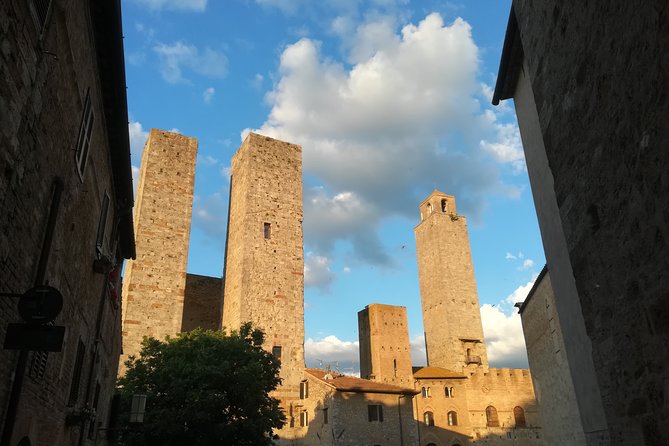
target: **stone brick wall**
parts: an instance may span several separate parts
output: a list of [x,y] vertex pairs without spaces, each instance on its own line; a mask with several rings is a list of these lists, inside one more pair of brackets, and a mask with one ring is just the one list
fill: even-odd
[[[430,443],[451,445],[456,444],[464,445],[468,443],[472,430],[468,408],[467,385],[467,378],[460,379],[416,379],[415,384],[416,390],[421,390],[420,394],[416,395],[414,405],[415,409],[414,414],[419,431],[422,446]],[[425,423],[425,415],[428,411],[433,413],[434,427]],[[448,412],[456,412],[456,425],[448,425]],[[449,394],[447,389],[452,389]],[[424,387],[426,391],[422,392]]]
[[[472,374],[467,381],[467,403],[474,437],[485,439],[489,442],[500,440],[503,444],[514,444],[526,446],[537,446],[542,445],[538,404],[535,398],[531,375],[528,369],[491,368],[486,371],[479,370]],[[493,406],[497,411],[499,423],[499,427],[487,427],[486,408],[489,406]],[[523,409],[526,427],[516,427],[514,409],[517,405]]]
[[[65,425],[66,416],[86,404],[92,405],[96,387],[99,383],[96,426],[106,427],[120,348],[120,310],[111,297],[108,274],[94,272],[93,263],[104,254],[119,271],[123,261],[117,249],[119,212],[120,205],[112,178],[111,151],[119,148],[109,146],[101,89],[88,2],[76,0],[54,1],[41,36],[29,8],[30,2],[10,0],[0,3],[0,200],[0,293],[21,293],[34,285],[56,177],[62,180],[63,188],[44,280],[63,293],[64,307],[54,324],[67,328],[62,351],[49,353],[39,374],[31,366],[34,355],[30,352],[11,445],[27,436],[33,446],[75,445],[83,434],[83,444],[94,444],[88,437],[89,424]],[[7,414],[7,403],[17,359],[17,352],[0,349],[0,430]],[[82,176],[78,172],[75,153],[87,91],[94,119],[90,135],[90,149]],[[0,339],[4,340],[8,323],[22,322],[16,312],[16,299],[0,298]],[[85,348],[77,398],[70,400],[77,346],[81,340]],[[105,194],[109,196],[110,205],[100,252],[95,248]],[[118,289],[119,281],[110,281]]]
[[362,378],[383,382],[405,387],[413,385],[413,378],[407,320],[406,307],[377,304],[371,304],[358,313],[359,340],[360,350],[360,372]]
[[[592,342],[592,354],[612,444],[669,445],[669,415],[666,399],[669,376],[669,301],[667,297],[669,261],[669,208],[664,197],[669,196],[669,129],[666,118],[669,114],[669,59],[668,3],[664,2],[607,2],[573,3],[514,0],[527,68],[536,104],[547,157],[554,181],[555,194],[587,332]],[[551,271],[551,258],[546,256]]]
[[[298,410],[306,410],[309,415],[309,427],[298,429],[299,444],[308,445],[346,445],[350,446],[401,445],[412,446],[417,444],[416,426],[412,413],[413,397],[393,394],[340,392],[320,380],[305,374],[309,383],[310,398],[303,401]],[[368,405],[382,405],[383,421],[369,421],[368,412]],[[328,424],[324,423],[323,408],[328,410]]]
[[521,314],[523,329],[537,400],[539,404],[540,424],[542,428],[544,444],[548,446],[555,444],[586,445],[579,409],[565,351],[561,325],[555,307],[554,297],[549,274],[545,274],[540,276],[533,289],[522,307]]
[[466,356],[480,359],[480,367],[488,368],[487,354],[485,346],[471,253],[465,217],[457,215],[454,197],[435,190],[420,206],[421,222],[416,226],[415,231],[418,267],[428,364],[459,372],[465,368],[478,368],[479,364],[474,363],[467,365]]
[[[281,376],[283,383],[274,396],[280,399],[285,410],[299,395],[299,385],[304,367],[304,269],[302,223],[302,162],[300,146],[250,133],[232,159],[231,189],[225,267],[223,325],[228,330],[238,329],[241,323],[250,321],[266,333],[265,347],[269,352],[275,347],[281,347]],[[290,438],[294,433],[288,428],[279,433],[284,438]]]
[[[184,303],[184,295],[191,219],[197,143],[197,139],[156,129],[151,129],[142,157],[135,211],[135,226],[137,258],[126,265],[123,290],[123,361],[130,355],[138,354],[143,336],[151,336],[162,340],[168,335],[173,335],[181,331]],[[122,366],[119,373],[124,373]]]
[[187,274],[186,279],[181,332],[187,332],[199,327],[204,329],[219,330],[221,325],[222,295],[222,280],[219,278],[204,276],[193,274]]

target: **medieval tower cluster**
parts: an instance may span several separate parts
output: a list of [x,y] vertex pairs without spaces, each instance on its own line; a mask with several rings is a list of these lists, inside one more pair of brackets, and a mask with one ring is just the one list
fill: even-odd
[[370,303],[359,314],[361,378],[304,367],[304,278],[301,146],[250,133],[232,159],[224,278],[191,275],[186,272],[197,140],[153,128],[143,154],[135,216],[137,259],[127,264],[123,292],[123,355],[137,354],[143,336],[163,337],[198,327],[235,329],[248,320],[266,332],[265,348],[280,358],[282,384],[275,393],[289,421],[278,434],[283,445],[384,445],[459,446],[476,443],[531,446],[542,444],[536,404],[529,369],[489,369],[465,218],[456,212],[455,198],[435,190],[420,206],[421,221],[415,228],[419,276],[428,361],[428,367],[412,367],[405,307]]

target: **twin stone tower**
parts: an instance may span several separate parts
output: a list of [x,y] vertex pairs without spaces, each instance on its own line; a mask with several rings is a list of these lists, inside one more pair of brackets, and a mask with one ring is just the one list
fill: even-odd
[[[150,335],[159,339],[196,328],[236,330],[243,322],[250,321],[265,332],[265,348],[280,358],[282,384],[274,394],[287,414],[299,402],[301,386],[305,379],[304,346],[304,272],[302,182],[302,155],[300,146],[252,133],[244,141],[232,159],[224,274],[223,279],[190,274],[186,272],[190,231],[197,146],[197,139],[152,128],[143,152],[135,208],[136,260],[127,262],[123,284],[123,361],[140,350],[142,338]],[[435,190],[420,206],[421,221],[415,230],[420,287],[429,367],[439,367],[458,373],[488,373],[488,364],[465,218],[457,215],[454,197]],[[409,387],[413,386],[404,307],[370,305],[360,313],[361,377]],[[300,438],[299,428],[288,425],[278,433],[283,440]],[[388,352],[383,346],[405,338],[407,345]],[[402,326],[397,333],[387,329],[394,326]],[[397,379],[399,369],[407,380]],[[528,377],[522,387],[532,387]]]

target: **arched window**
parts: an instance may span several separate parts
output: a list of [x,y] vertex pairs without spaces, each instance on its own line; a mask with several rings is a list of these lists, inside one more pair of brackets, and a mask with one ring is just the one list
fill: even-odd
[[499,427],[499,421],[497,412],[496,408],[492,406],[488,406],[486,409],[486,414],[487,426],[490,427]]
[[446,199],[442,199],[441,202],[441,209],[443,213],[447,212],[447,201]]
[[430,387],[422,387],[421,392],[422,397],[425,398],[429,398],[430,396]]
[[448,398],[453,398],[454,394],[454,390],[453,387],[449,387],[447,385],[444,389],[445,396]]
[[31,443],[28,437],[23,437],[19,442],[17,445],[18,446],[31,446]]
[[434,426],[434,417],[433,412],[429,411],[426,411],[424,414],[424,421],[425,425],[430,426]]
[[455,411],[449,411],[447,415],[448,425],[451,426],[456,426],[458,425],[457,414]]
[[516,406],[513,410],[514,417],[515,421],[515,426],[518,427],[526,427],[526,422],[525,417],[524,410],[521,406]]
[[433,211],[431,203],[429,203],[427,204],[428,214],[431,214]]

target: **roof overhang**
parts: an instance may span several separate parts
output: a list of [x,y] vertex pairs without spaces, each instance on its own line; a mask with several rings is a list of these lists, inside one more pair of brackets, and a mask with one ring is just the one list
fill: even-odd
[[512,98],[515,92],[519,74],[523,63],[523,49],[518,26],[513,6],[512,6],[510,12],[498,73],[498,75],[492,100],[492,105],[498,105],[501,100]]
[[119,238],[121,254],[125,258],[136,258],[132,209],[134,204],[128,123],[127,101],[122,28],[121,7],[120,0],[90,1],[90,8],[98,70],[101,88],[108,143],[111,159],[113,180],[119,218]]

